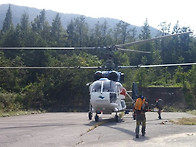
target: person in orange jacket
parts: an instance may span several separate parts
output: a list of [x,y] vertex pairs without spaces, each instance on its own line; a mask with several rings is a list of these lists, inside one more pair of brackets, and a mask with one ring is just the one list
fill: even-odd
[[146,130],[146,119],[145,112],[148,111],[148,104],[145,99],[144,96],[139,96],[136,101],[135,103],[134,110],[135,108],[136,120],[136,127],[135,131],[136,135],[136,138],[139,138],[139,129],[141,123],[142,126],[142,131],[141,129],[142,135],[143,136],[145,136]]

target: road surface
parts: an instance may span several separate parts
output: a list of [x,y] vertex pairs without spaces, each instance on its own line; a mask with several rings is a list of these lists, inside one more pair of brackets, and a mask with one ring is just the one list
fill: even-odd
[[169,120],[178,118],[187,117],[194,117],[193,115],[182,113],[164,112],[162,115],[163,120],[159,120],[157,113],[153,112],[147,112],[147,131],[145,137],[140,136],[140,138],[136,140],[134,131],[135,129],[135,122],[132,118],[132,114],[125,115],[121,120],[117,123],[113,120],[111,115],[101,115],[99,124],[93,121],[95,120],[89,121],[87,117],[87,113],[48,113],[29,115],[9,117],[0,118],[0,147],[68,147],[105,147],[109,146],[116,147],[144,146],[142,145],[153,147],[160,146],[179,146],[177,147],[186,146],[196,146],[196,126],[186,125],[176,125],[172,124]]

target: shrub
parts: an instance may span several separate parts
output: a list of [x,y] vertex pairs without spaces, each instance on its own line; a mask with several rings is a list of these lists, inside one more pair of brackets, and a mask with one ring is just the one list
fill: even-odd
[[0,110],[6,112],[14,111],[18,111],[18,110],[22,109],[22,102],[23,96],[15,93],[0,93]]

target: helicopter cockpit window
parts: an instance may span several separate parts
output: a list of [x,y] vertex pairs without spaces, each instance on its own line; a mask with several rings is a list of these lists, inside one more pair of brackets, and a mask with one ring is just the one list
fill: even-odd
[[98,81],[94,83],[92,87],[92,92],[101,92],[101,84],[103,84],[99,81]]
[[107,80],[109,81],[104,81],[103,84],[103,92],[115,92],[116,87],[115,82],[111,81]]
[[92,86],[92,92],[115,92],[116,90],[116,86],[115,82],[108,80],[104,80],[106,81],[99,81],[95,82]]

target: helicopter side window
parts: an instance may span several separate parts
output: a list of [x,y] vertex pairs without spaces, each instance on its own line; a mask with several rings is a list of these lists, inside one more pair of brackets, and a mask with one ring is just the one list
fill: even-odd
[[115,92],[120,93],[122,91],[123,87],[119,82],[117,85],[117,90],[116,88],[117,91]]
[[101,92],[101,82],[95,82],[92,87],[92,92]]

